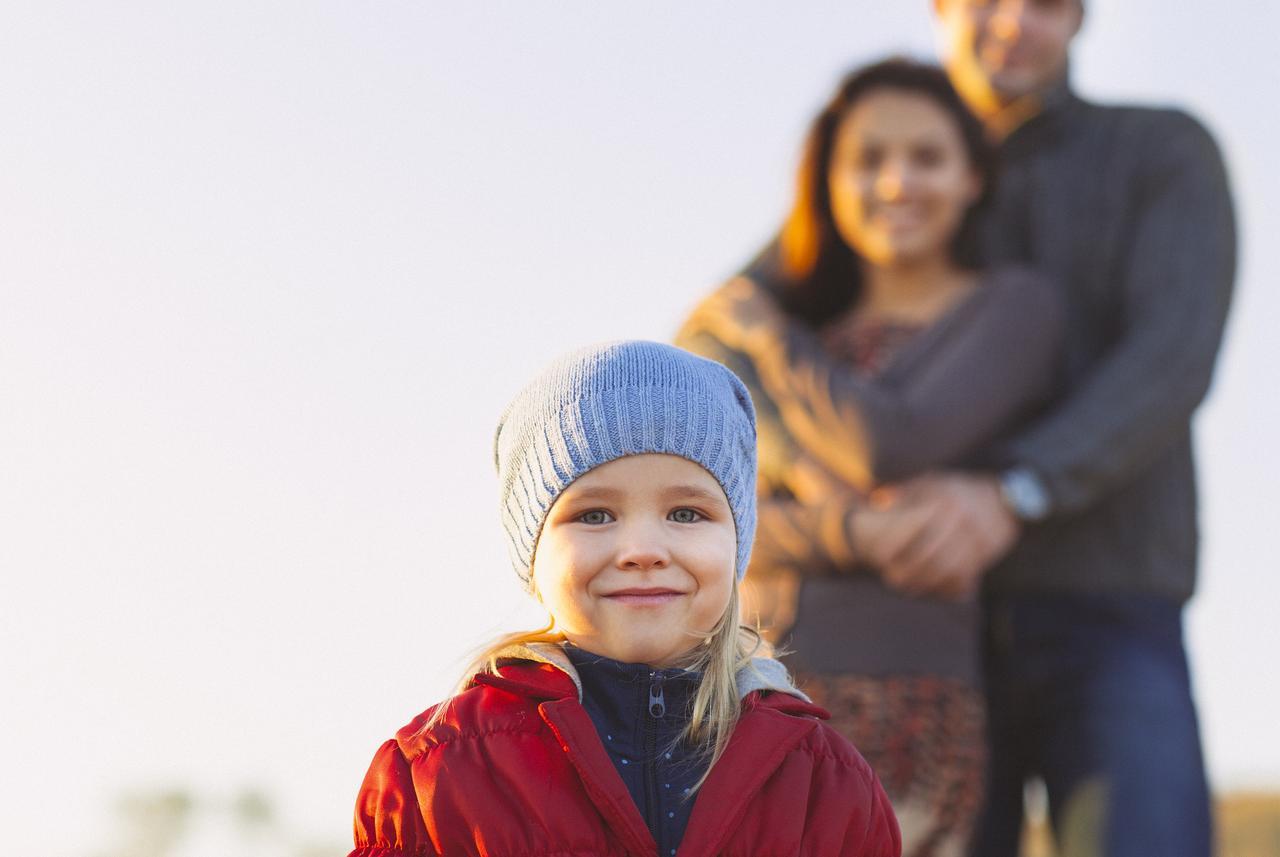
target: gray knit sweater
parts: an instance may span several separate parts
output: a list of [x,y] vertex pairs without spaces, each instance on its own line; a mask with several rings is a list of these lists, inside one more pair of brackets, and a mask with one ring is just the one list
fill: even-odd
[[994,590],[1130,591],[1186,599],[1194,592],[1198,541],[1191,417],[1209,387],[1233,286],[1236,256],[1235,218],[1222,158],[1212,137],[1193,119],[1180,111],[1092,105],[1063,89],[1045,112],[1011,135],[1003,149],[1004,167],[986,234],[992,257],[1029,263],[1061,288],[1068,305],[1066,394],[1056,408],[1017,437],[1008,450],[1009,459],[1031,467],[1045,479],[1056,511],[1051,520],[1027,533],[1015,551],[989,578]]

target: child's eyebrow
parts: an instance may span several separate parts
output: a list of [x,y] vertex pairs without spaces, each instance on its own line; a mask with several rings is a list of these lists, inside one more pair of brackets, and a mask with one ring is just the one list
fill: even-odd
[[665,499],[694,499],[709,503],[727,503],[726,499],[720,492],[714,491],[695,485],[675,485],[667,488],[662,492]]
[[624,492],[618,489],[600,486],[601,487],[586,487],[573,492],[571,496],[574,501],[580,501],[584,500],[593,501],[617,501],[622,497]]
[[[722,493],[691,484],[678,484],[664,487],[659,495],[664,502],[687,501],[700,501],[706,503],[728,503]],[[590,502],[604,502],[615,503],[624,500],[627,492],[622,489],[600,486],[596,486],[570,492],[566,490],[566,495],[571,497],[573,503]]]

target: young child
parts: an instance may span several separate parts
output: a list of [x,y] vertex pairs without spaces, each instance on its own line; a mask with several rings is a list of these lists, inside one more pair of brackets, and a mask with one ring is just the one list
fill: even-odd
[[779,662],[756,655],[760,638],[738,624],[738,586],[747,566],[755,524],[755,423],[749,393],[728,369],[673,347],[650,342],[625,342],[581,350],[553,364],[516,397],[500,421],[495,442],[502,516],[516,573],[552,615],[544,630],[505,637],[481,656],[454,697],[420,715],[378,750],[356,802],[354,857],[617,855],[787,855],[899,857],[901,840],[892,810],[876,778],[851,744],[822,722],[828,715],[793,688]]

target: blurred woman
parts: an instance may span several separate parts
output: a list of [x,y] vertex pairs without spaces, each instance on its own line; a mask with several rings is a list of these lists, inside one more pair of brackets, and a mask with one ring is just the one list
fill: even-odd
[[761,520],[748,582],[754,589],[750,606],[772,638],[784,644],[807,692],[832,712],[832,723],[854,740],[878,773],[898,813],[906,856],[963,854],[982,798],[984,714],[979,684],[977,581],[896,578],[888,561],[911,531],[910,487],[891,487],[934,468],[998,464],[1001,438],[1034,413],[1052,394],[1062,315],[1052,288],[1023,269],[982,267],[973,221],[992,183],[992,155],[979,122],[968,113],[941,70],[893,58],[848,76],[814,122],[807,137],[793,209],[778,238],[748,270],[698,305],[678,335],[679,344],[724,362],[749,384],[759,415]]

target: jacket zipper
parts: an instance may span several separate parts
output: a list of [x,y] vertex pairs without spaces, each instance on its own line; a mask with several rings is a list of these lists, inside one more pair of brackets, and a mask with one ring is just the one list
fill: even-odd
[[657,773],[658,737],[658,721],[666,714],[665,699],[663,689],[664,677],[658,670],[649,673],[648,700],[648,717],[644,718],[645,727],[644,766],[644,780],[647,797],[646,806],[647,823],[652,832],[661,852],[663,845],[661,814],[659,804],[659,786]]
[[650,672],[649,699],[649,714],[656,719],[662,718],[665,714],[665,702],[663,689],[664,677],[659,672]]

